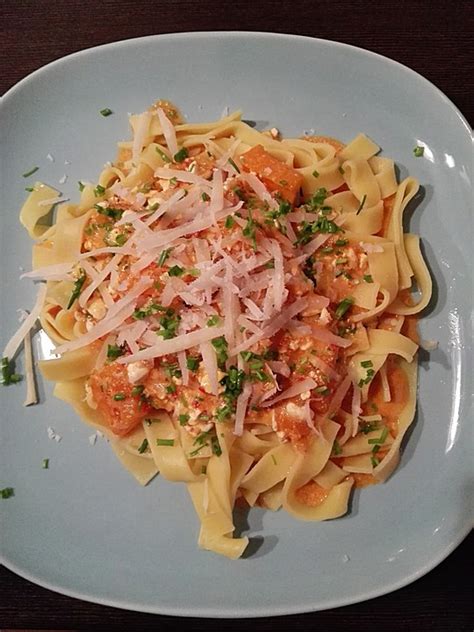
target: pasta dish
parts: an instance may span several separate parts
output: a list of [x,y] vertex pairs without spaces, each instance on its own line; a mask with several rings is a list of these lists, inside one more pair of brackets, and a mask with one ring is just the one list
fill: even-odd
[[[12,359],[37,320],[56,345],[53,358],[38,363],[43,377],[55,381],[54,395],[70,404],[83,420],[103,432],[122,463],[143,486],[157,474],[186,484],[200,522],[199,547],[233,558],[242,556],[249,538],[234,536],[234,509],[238,504],[284,510],[301,520],[320,521],[345,515],[352,487],[385,481],[397,465],[401,441],[413,419],[416,405],[417,351],[416,316],[429,302],[432,282],[420,251],[419,236],[403,232],[403,213],[420,187],[412,176],[398,183],[393,160],[378,155],[380,148],[362,133],[346,144],[325,135],[283,139],[276,128],[259,132],[236,112],[211,123],[187,124],[174,104],[160,100],[147,111],[130,117],[133,140],[119,143],[116,161],[105,166],[96,183],[79,182],[80,203],[64,203],[53,188],[37,181],[21,211],[20,220],[33,239],[33,271],[23,275],[39,282],[35,305],[3,352],[6,364]],[[53,206],[56,210],[53,223],[46,221]]]

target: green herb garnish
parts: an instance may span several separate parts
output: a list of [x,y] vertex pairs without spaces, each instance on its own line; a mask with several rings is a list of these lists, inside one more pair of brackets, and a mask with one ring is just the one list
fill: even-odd
[[122,401],[126,399],[126,397],[125,393],[121,392],[120,392],[113,394],[113,399],[116,401]]
[[174,439],[156,439],[156,445],[159,446],[166,446],[170,447],[174,446]]
[[187,357],[186,362],[188,370],[195,372],[199,367],[200,361],[201,360],[195,357]]
[[14,488],[10,487],[7,487],[0,490],[0,495],[2,499],[7,499],[14,496]]
[[229,164],[240,174],[240,170],[239,168],[233,159],[229,157],[228,160]]
[[424,154],[424,147],[420,146],[416,146],[413,150],[414,156],[417,157],[422,157]]
[[365,193],[356,212],[356,215],[358,215],[362,210],[365,204],[367,197],[367,196]]
[[99,184],[94,188],[94,193],[95,197],[100,197],[105,194],[106,188]]
[[184,272],[184,268],[181,267],[177,265],[173,265],[168,271],[169,276],[174,277],[182,276]]
[[207,326],[211,326],[209,327],[215,326],[220,322],[220,318],[216,315],[212,315],[208,320],[207,322]]
[[112,360],[117,358],[123,355],[125,351],[122,347],[119,346],[114,344],[112,345],[109,344],[107,348],[107,358]]
[[140,446],[138,447],[138,451],[141,455],[142,454],[147,450],[149,443],[147,438],[145,438],[142,442]]
[[22,379],[22,375],[15,373],[14,366],[14,361],[5,357],[1,359],[2,381],[2,385],[6,386],[20,382]]
[[228,344],[224,336],[216,338],[211,341],[214,348],[216,352],[218,365],[221,367],[225,365],[226,360],[228,359],[228,355],[227,351],[228,347]]
[[48,458],[44,458],[42,461],[42,469],[49,469],[49,463],[50,459]]
[[335,311],[335,316],[338,320],[342,319],[346,312],[350,309],[354,302],[354,299],[351,297],[347,297],[341,301],[338,305]]
[[231,217],[230,215],[226,217],[225,224],[224,224],[226,229],[230,229],[235,225],[235,221],[232,216]]
[[161,148],[157,147],[155,149],[165,163],[171,163],[171,159],[167,156],[165,152],[160,149]]
[[372,275],[368,274],[363,276],[363,280],[368,283],[374,283]]
[[105,108],[100,110],[100,114],[104,117],[107,117],[114,113],[113,112],[110,108]]
[[39,170],[39,167],[37,165],[30,170],[29,171],[22,174],[23,177],[26,178],[34,174],[35,173]]
[[68,310],[71,308],[75,301],[79,296],[86,279],[86,273],[81,269],[81,274],[75,282],[71,296],[67,305]]
[[182,162],[188,157],[189,153],[187,148],[183,147],[174,155],[174,160],[177,164]]

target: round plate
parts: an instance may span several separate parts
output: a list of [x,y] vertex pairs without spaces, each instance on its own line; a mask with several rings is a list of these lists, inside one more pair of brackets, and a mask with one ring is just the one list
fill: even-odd
[[[198,521],[184,486],[157,479],[142,489],[120,465],[103,438],[92,447],[87,440],[91,432],[66,405],[52,397],[50,384],[40,384],[41,405],[23,409],[24,385],[2,390],[1,487],[14,486],[15,497],[1,502],[4,565],[30,580],[65,594],[100,603],[149,612],[190,616],[233,617],[285,614],[328,608],[376,597],[411,582],[438,564],[465,536],[473,522],[469,486],[472,474],[468,368],[472,246],[466,228],[470,223],[471,139],[469,126],[449,100],[425,79],[399,64],[369,52],[334,42],[286,35],[226,32],[166,35],[126,41],[80,52],[55,62],[27,77],[5,95],[2,105],[3,182],[1,269],[3,292],[1,315],[3,343],[17,326],[17,308],[32,306],[34,289],[29,281],[18,281],[20,269],[30,269],[31,243],[18,222],[18,211],[25,196],[24,188],[37,178],[61,189],[66,196],[78,200],[77,180],[95,180],[104,162],[115,156],[116,141],[128,138],[127,112],[141,112],[158,98],[171,99],[192,122],[218,118],[226,107],[240,109],[260,126],[276,126],[287,135],[300,135],[311,130],[347,141],[363,130],[397,163],[402,177],[409,173],[421,180],[424,195],[410,218],[410,229],[422,235],[424,251],[436,284],[432,303],[421,324],[422,338],[439,340],[437,350],[421,354],[418,414],[395,475],[385,484],[355,492],[348,516],[325,523],[300,523],[282,512],[275,514],[256,509],[239,519],[241,529],[254,537],[247,557],[234,562],[197,548]],[[60,443],[48,439],[48,425],[63,437]],[[415,158],[412,150],[418,144],[425,146],[424,158]],[[98,110],[109,106],[115,114],[104,119]],[[21,178],[33,165],[40,169],[33,177]],[[42,458],[50,458],[49,470],[42,469]]]

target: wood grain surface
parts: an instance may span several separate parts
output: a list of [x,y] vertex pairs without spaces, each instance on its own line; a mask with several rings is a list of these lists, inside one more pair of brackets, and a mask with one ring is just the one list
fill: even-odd
[[[472,64],[474,36],[474,3],[467,0],[452,2],[369,1],[263,0],[229,2],[180,0],[155,1],[125,0],[0,0],[1,63],[0,70],[0,94],[32,71],[53,60],[82,49],[114,41],[147,35],[182,31],[239,30],[285,32],[341,41],[380,53],[409,66],[430,80],[448,96],[472,124],[474,117],[474,74]],[[2,567],[0,571],[0,629],[124,629],[133,631],[142,629],[245,630],[335,630],[354,631],[380,629],[384,630],[465,632],[474,630],[474,614],[472,594],[472,566],[474,537],[472,533],[448,559],[418,581],[391,594],[363,603],[323,612],[277,618],[216,621],[201,619],[183,619],[136,613],[88,603],[51,592],[21,578]]]

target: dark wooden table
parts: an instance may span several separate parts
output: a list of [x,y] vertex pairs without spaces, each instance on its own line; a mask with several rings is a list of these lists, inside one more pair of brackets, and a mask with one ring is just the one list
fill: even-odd
[[[366,1],[268,0],[221,2],[210,0],[169,0],[165,2],[149,0],[1,0],[0,17],[2,59],[0,77],[0,93],[4,92],[24,76],[50,61],[81,49],[118,40],[159,33],[199,30],[254,30],[292,33],[342,41],[386,55],[416,70],[438,86],[459,108],[471,124],[474,118],[474,75],[472,65],[474,22],[474,10],[472,1],[443,2],[436,0],[421,2],[380,0],[376,3]],[[258,626],[261,631],[322,629],[352,631],[375,629],[460,632],[474,629],[474,612],[471,591],[474,535],[472,533],[453,554],[437,568],[413,584],[388,595],[364,603],[319,613],[272,619],[218,622],[201,619],[180,619],[135,613],[91,604],[56,594],[26,581],[0,567],[0,629],[23,628],[74,629],[95,627],[133,630],[159,627],[163,629],[205,629],[250,630]]]

